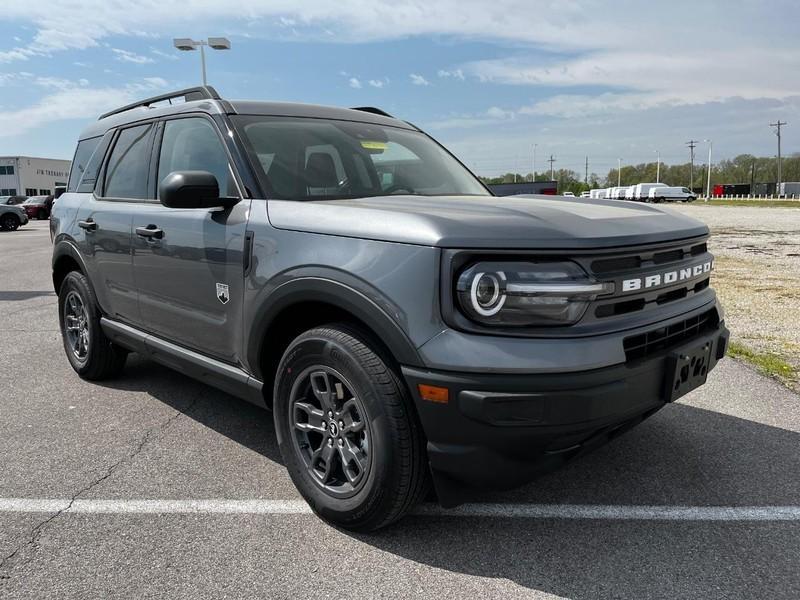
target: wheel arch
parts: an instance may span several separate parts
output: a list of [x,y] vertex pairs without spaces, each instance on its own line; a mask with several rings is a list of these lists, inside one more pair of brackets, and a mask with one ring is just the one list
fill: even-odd
[[87,276],[87,271],[79,252],[75,249],[73,245],[66,241],[61,241],[55,246],[52,261],[52,276],[54,291],[58,294],[62,283],[67,274],[72,271],[78,271]]
[[368,341],[384,360],[399,371],[400,364],[422,366],[422,362],[414,345],[396,321],[377,303],[360,291],[342,282],[320,277],[298,277],[278,286],[260,302],[262,307],[259,311],[248,334],[247,359],[257,378],[263,382],[263,388],[266,404],[271,407],[272,388],[278,364],[286,348],[297,335],[314,327],[332,323],[342,323],[353,327],[366,336]]

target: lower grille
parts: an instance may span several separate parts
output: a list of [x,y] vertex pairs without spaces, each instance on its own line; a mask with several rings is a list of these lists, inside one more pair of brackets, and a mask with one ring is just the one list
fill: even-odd
[[653,354],[679,345],[715,328],[718,324],[717,312],[713,309],[699,315],[671,325],[655,329],[645,333],[625,338],[623,343],[627,361],[644,358]]

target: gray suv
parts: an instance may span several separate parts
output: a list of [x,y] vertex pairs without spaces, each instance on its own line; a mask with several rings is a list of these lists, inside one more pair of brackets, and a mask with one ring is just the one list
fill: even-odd
[[224,100],[209,86],[147,99],[103,115],[80,135],[67,188],[52,211],[53,276],[66,355],[77,374],[91,381],[118,375],[129,352],[136,352],[273,411],[277,439],[290,476],[315,513],[342,527],[364,531],[386,526],[411,510],[432,485],[439,503],[448,508],[473,497],[477,489],[514,487],[577,457],[625,431],[700,384],[725,352],[728,336],[720,306],[709,283],[713,260],[707,248],[708,229],[699,221],[646,205],[533,196],[495,197],[458,160],[418,128],[372,107],[345,109],[306,105]]

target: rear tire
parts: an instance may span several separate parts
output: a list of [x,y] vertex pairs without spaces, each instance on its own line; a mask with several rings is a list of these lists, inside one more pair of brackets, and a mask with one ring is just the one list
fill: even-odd
[[0,229],[7,231],[14,231],[20,227],[21,221],[18,216],[12,213],[6,213],[0,217]]
[[37,216],[37,220],[44,220],[48,218],[48,216],[47,212],[43,209],[42,209],[38,211]]
[[424,436],[410,397],[399,377],[371,346],[366,335],[351,326],[336,324],[316,328],[299,335],[286,350],[277,371],[274,398],[276,433],[284,462],[295,485],[316,514],[335,525],[354,531],[371,531],[385,526],[401,518],[426,494],[429,480]]
[[99,380],[111,378],[119,374],[124,366],[128,352],[108,339],[101,328],[100,321],[101,314],[86,276],[77,271],[72,271],[64,278],[59,291],[59,311],[60,325],[65,352],[72,367],[81,378],[89,380]]

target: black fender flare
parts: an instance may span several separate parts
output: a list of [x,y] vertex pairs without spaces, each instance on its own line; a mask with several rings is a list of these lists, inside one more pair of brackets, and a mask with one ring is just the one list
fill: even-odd
[[[264,375],[261,371],[260,357],[268,341],[267,333],[281,312],[293,305],[309,301],[327,303],[349,312],[366,325],[387,348],[398,363],[411,366],[424,366],[415,346],[399,323],[400,311],[374,288],[359,279],[335,270],[311,268],[281,274],[278,281],[259,295],[257,301],[259,305],[246,334],[246,352],[247,362],[256,377],[263,380]],[[395,317],[389,315],[390,310]]]
[[56,266],[60,260],[67,256],[74,260],[78,265],[83,274],[88,276],[88,271],[84,260],[80,252],[76,247],[73,242],[66,238],[55,241],[51,263],[53,283],[56,294],[59,292],[55,281],[56,271]]

